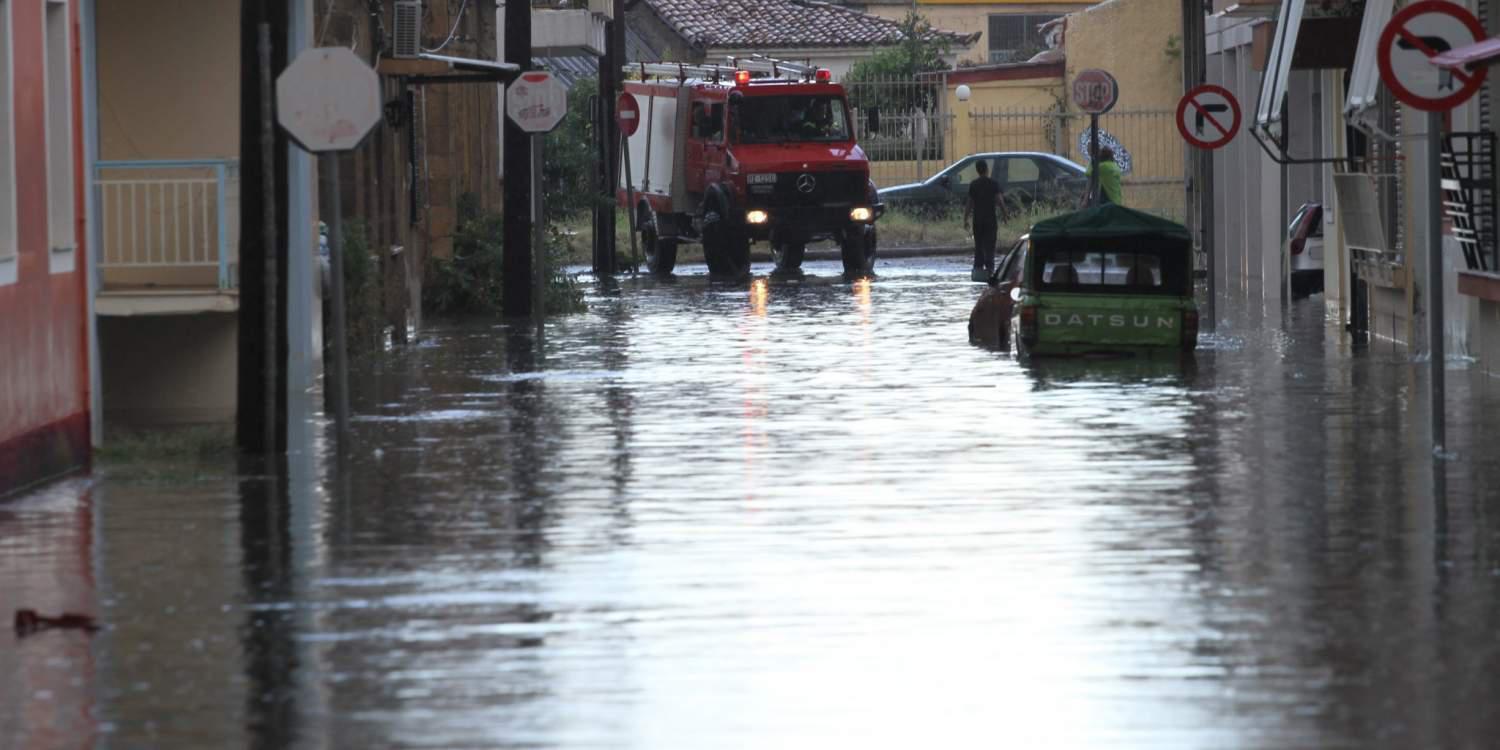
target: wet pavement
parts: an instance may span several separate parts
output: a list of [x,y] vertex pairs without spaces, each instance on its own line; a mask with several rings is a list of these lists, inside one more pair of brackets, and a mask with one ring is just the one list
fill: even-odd
[[1389,344],[1353,351],[1314,297],[1289,308],[1224,300],[1220,325],[1191,361],[1079,361],[1030,366],[966,343],[967,313],[982,287],[968,282],[964,259],[883,261],[876,281],[843,282],[834,263],[810,263],[806,279],[711,285],[691,269],[674,280],[624,279],[616,290],[592,289],[588,314],[548,321],[544,333],[482,321],[436,323],[418,345],[357,366],[353,455],[341,472],[320,437],[294,456],[282,481],[203,464],[75,479],[0,506],[0,613],[20,607],[96,614],[105,630],[0,636],[0,748],[409,747],[607,748],[812,747],[1491,747],[1500,726],[1500,516],[1500,460],[1489,441],[1500,420],[1500,384],[1455,359],[1448,375],[1451,461],[1429,457],[1424,366]]

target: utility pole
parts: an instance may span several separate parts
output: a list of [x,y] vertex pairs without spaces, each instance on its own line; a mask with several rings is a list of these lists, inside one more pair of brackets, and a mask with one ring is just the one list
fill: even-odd
[[[1202,329],[1210,332],[1216,329],[1217,263],[1215,246],[1213,151],[1188,146],[1186,150],[1188,174],[1186,201],[1189,222],[1204,253],[1207,284]],[[1183,54],[1183,88],[1185,93],[1207,82],[1206,19],[1202,0],[1182,0]]]
[[285,451],[287,438],[287,397],[286,364],[288,360],[287,323],[288,296],[287,255],[289,184],[286,166],[288,141],[274,123],[274,92],[268,88],[287,64],[289,23],[288,4],[274,0],[244,0],[241,6],[240,53],[240,289],[236,441],[242,452],[270,457]]
[[[531,216],[531,150],[527,134],[506,116],[503,120],[503,149],[504,193],[503,204],[504,230],[502,308],[506,317],[527,317],[533,312],[533,293],[542,294],[541,290],[532,290]],[[523,70],[531,70],[531,3],[511,0],[504,7],[504,46],[505,62],[516,64]]]
[[615,239],[616,213],[616,189],[619,184],[618,172],[620,159],[618,130],[615,113],[622,67],[625,61],[625,22],[623,0],[612,0],[612,19],[607,25],[606,50],[599,62],[596,132],[599,141],[596,145],[599,156],[600,196],[601,200],[595,211],[595,237],[593,245],[593,268],[597,277],[613,276],[616,272],[616,243]]

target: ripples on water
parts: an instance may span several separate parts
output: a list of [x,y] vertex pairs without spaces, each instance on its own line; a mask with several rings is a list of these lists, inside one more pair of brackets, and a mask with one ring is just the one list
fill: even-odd
[[540,347],[529,330],[482,321],[438,323],[421,344],[362,367],[349,470],[325,473],[320,451],[295,458],[286,495],[258,479],[75,482],[0,509],[0,588],[5,600],[99,612],[110,627],[92,645],[58,632],[0,645],[0,672],[19,675],[0,690],[0,737],[22,747],[88,743],[125,746],[548,747],[1486,747],[1496,732],[1498,547],[1489,519],[1500,471],[1486,438],[1500,404],[1482,373],[1450,373],[1450,443],[1459,455],[1435,478],[1426,455],[1423,371],[1404,352],[1377,344],[1353,356],[1317,300],[1298,303],[1284,324],[1275,310],[1232,305],[1193,361],[1087,361],[1026,365],[965,343],[967,313],[979,290],[954,261],[895,261],[874,281],[842,282],[831,264],[811,264],[807,278],[719,285],[697,277],[628,280],[593,295],[589,314],[549,321]]

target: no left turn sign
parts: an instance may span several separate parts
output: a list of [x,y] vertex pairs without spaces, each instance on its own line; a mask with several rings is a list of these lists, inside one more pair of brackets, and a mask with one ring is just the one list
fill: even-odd
[[1176,123],[1180,133],[1190,144],[1200,149],[1213,150],[1228,144],[1240,128],[1242,112],[1236,98],[1229,90],[1217,85],[1205,84],[1194,88],[1185,94],[1179,103],[1176,114]]
[[1379,41],[1377,57],[1382,79],[1398,100],[1417,109],[1431,112],[1444,111],[1460,105],[1476,93],[1483,84],[1487,70],[1440,69],[1430,63],[1430,58],[1447,51],[1472,44],[1486,37],[1484,28],[1473,14],[1461,6],[1442,0],[1423,0],[1405,8],[1394,15],[1383,31]]

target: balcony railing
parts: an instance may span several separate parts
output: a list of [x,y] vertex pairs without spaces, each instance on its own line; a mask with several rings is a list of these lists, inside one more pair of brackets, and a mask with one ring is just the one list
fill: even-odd
[[134,160],[130,161],[100,161],[95,164],[94,182],[100,209],[101,268],[108,269],[168,269],[217,268],[217,288],[226,290],[236,286],[238,213],[238,161],[232,160]]

